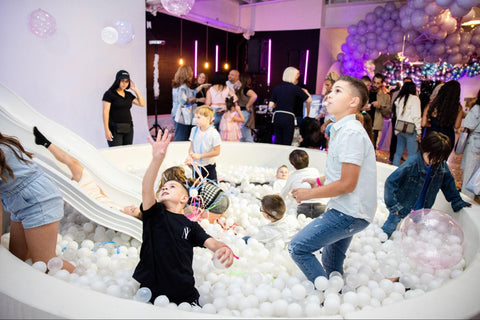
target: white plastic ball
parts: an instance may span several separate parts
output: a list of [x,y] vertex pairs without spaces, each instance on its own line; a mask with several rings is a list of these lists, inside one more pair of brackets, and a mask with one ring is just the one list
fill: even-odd
[[301,300],[305,298],[306,292],[306,290],[304,286],[300,284],[295,284],[291,289],[291,294],[293,298],[297,300]]
[[47,270],[47,264],[46,266],[45,262],[41,261],[38,261],[34,263],[33,262],[32,267],[35,269],[43,273],[45,273]]
[[154,305],[156,306],[163,307],[169,304],[170,302],[168,297],[164,295],[159,295],[161,296],[156,297],[154,301]]
[[52,258],[48,261],[47,266],[49,271],[55,272],[59,270],[63,267],[63,261],[62,259],[58,257],[53,257],[55,258]]
[[141,302],[146,302],[150,301],[151,297],[152,297],[152,293],[150,289],[146,287],[141,287],[136,293],[134,297],[134,300]]
[[329,285],[329,281],[326,277],[320,276],[316,278],[314,282],[315,288],[318,290],[325,290],[327,289]]

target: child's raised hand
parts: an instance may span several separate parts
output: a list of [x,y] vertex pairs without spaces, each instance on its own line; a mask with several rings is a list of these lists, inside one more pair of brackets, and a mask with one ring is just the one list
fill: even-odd
[[165,129],[162,135],[158,134],[156,140],[154,141],[149,135],[147,138],[150,143],[152,147],[152,155],[154,159],[158,159],[164,157],[167,151],[168,146],[170,142],[172,139],[172,135],[170,134],[168,129]]
[[226,268],[229,268],[233,263],[234,254],[230,247],[226,246],[222,246],[222,247],[216,250],[214,256],[213,254],[212,261],[216,256],[220,263],[225,265]]
[[186,159],[184,163],[189,166],[192,165],[193,161],[192,157],[189,155]]

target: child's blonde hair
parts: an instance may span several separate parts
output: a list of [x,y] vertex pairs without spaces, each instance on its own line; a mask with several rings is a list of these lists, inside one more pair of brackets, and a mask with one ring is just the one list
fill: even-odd
[[279,220],[282,219],[286,210],[286,206],[284,201],[282,197],[279,195],[266,195],[261,199],[262,211],[264,212],[270,217],[275,220]]
[[206,105],[204,105],[197,107],[195,110],[195,114],[197,114],[210,118],[210,120],[212,120],[214,116],[214,111],[210,106]]

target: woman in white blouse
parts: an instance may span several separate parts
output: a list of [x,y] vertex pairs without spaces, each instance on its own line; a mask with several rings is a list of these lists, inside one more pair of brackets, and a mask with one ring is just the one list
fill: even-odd
[[[395,133],[397,136],[397,148],[393,160],[394,165],[399,166],[402,155],[407,146],[408,158],[412,157],[417,152],[418,142],[421,138],[421,103],[416,91],[416,85],[412,82],[405,82],[394,102],[397,118],[397,122],[404,125],[400,128],[405,128],[405,130],[398,130],[400,126],[396,125],[395,128]],[[412,127],[411,124],[415,125],[412,133],[408,131],[407,127]]]

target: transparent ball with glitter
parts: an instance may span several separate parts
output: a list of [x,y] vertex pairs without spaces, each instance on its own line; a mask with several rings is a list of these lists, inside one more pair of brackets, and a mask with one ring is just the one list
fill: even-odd
[[185,15],[191,10],[195,2],[195,0],[161,0],[162,5],[166,11],[167,10],[170,13],[178,16]]

